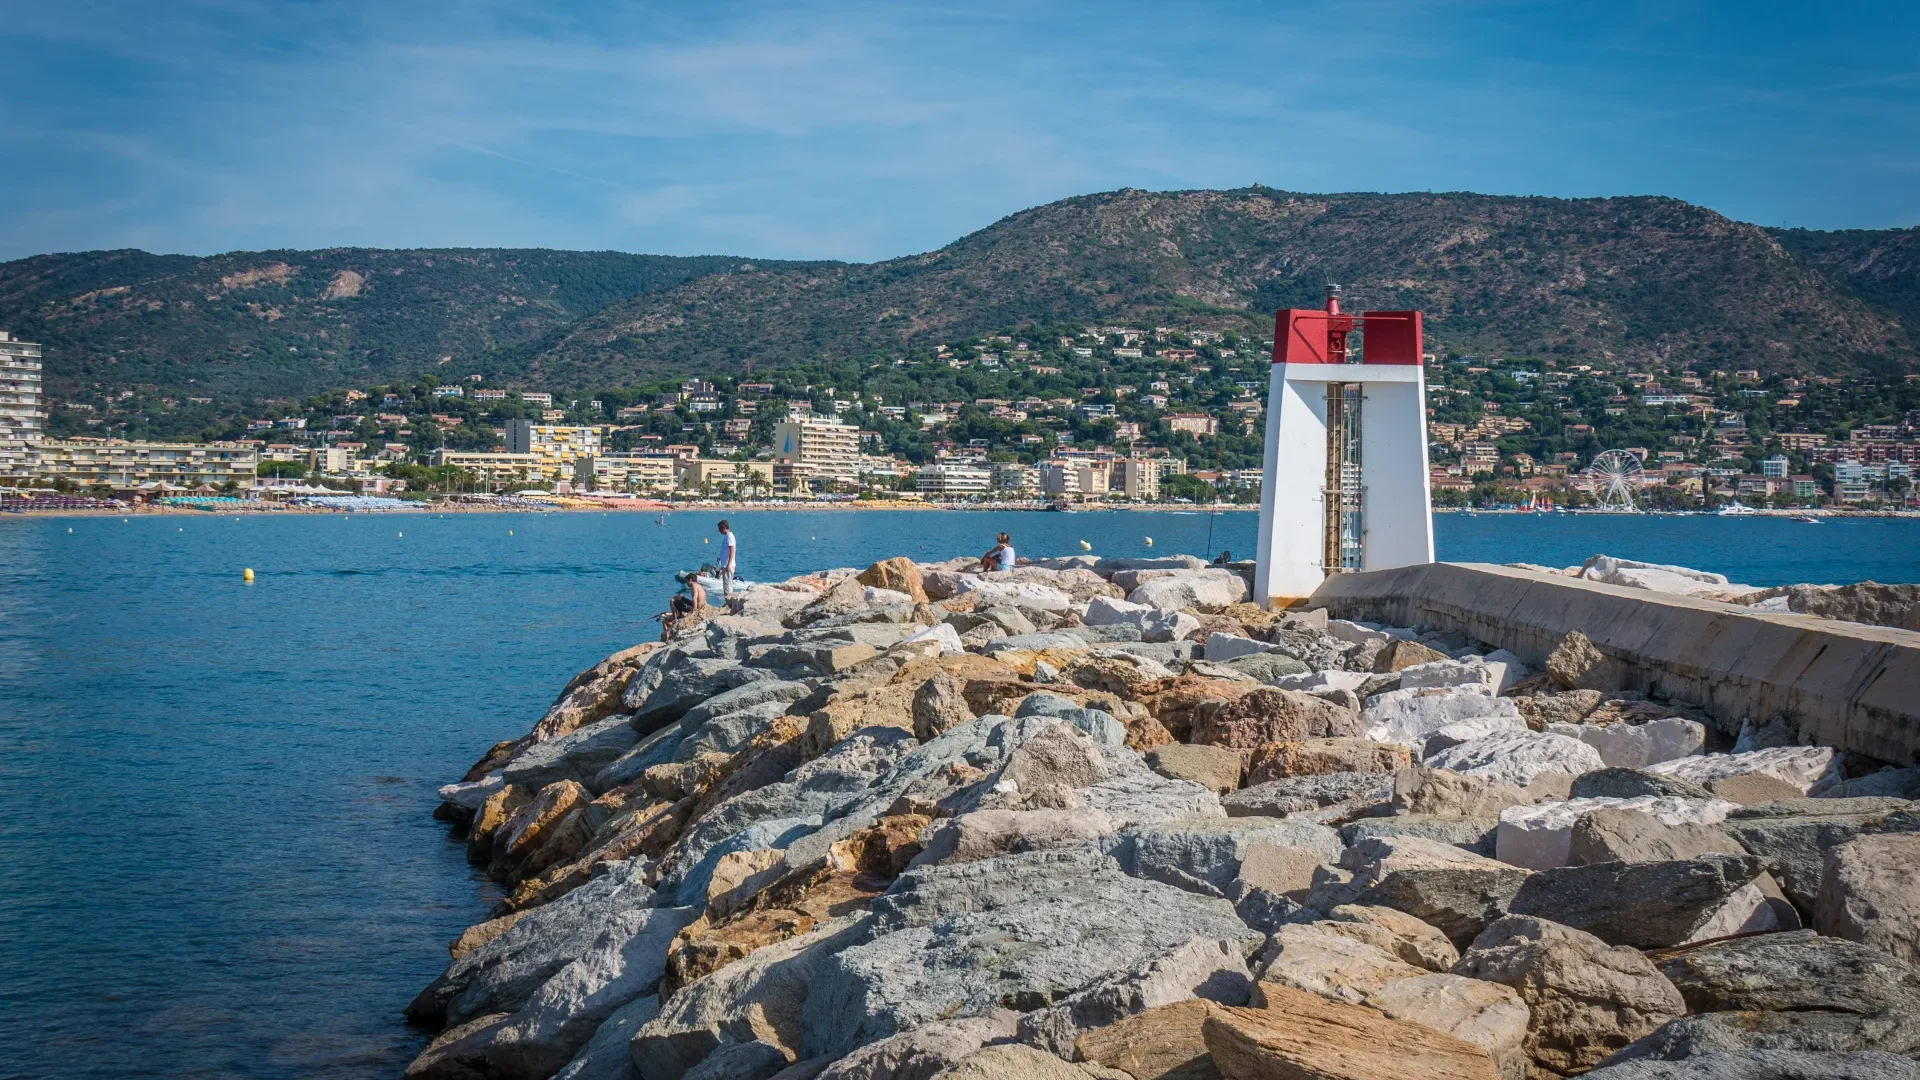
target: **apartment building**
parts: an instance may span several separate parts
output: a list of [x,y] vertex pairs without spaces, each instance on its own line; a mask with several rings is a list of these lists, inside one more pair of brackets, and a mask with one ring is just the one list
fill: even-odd
[[449,450],[444,448],[435,451],[429,462],[435,467],[452,466],[474,473],[491,486],[506,487],[523,484],[545,485],[560,479],[572,479],[573,473],[571,466],[563,468],[543,455],[531,453],[505,453]]
[[771,494],[774,481],[774,463],[770,461],[741,461],[696,458],[678,460],[676,479],[680,488],[697,490],[748,489]]
[[925,496],[951,496],[984,494],[992,486],[994,473],[992,469],[979,465],[955,463],[925,465],[914,473],[916,489]]
[[78,438],[66,440],[44,440],[39,443],[37,461],[32,470],[34,477],[50,480],[64,479],[83,487],[105,485],[118,490],[131,490],[153,482],[188,488],[205,484],[221,487],[231,483],[238,488],[252,488],[256,482],[258,455],[255,446],[230,442],[199,444],[169,443],[107,439]]
[[602,435],[600,429],[594,427],[558,425],[533,422],[525,419],[514,419],[507,422],[505,441],[507,454],[533,454],[553,466],[563,468],[563,475],[571,475],[576,464],[590,461],[602,451]]
[[680,458],[663,451],[596,454],[592,461],[593,481],[596,490],[628,491],[663,491],[675,487]]
[[836,483],[855,483],[859,478],[860,440],[858,427],[825,417],[791,415],[774,426],[774,463],[786,467],[783,471],[791,480],[793,491],[822,490]]
[[1056,459],[1042,462],[1036,465],[1041,493],[1050,497],[1102,497],[1110,491],[1110,472],[1107,463]]
[[1138,458],[1125,458],[1114,462],[1111,471],[1111,488],[1113,492],[1141,501],[1158,501],[1160,492],[1160,470],[1157,461]]
[[1175,432],[1187,432],[1197,437],[1217,435],[1218,423],[1216,417],[1203,413],[1173,413],[1165,417],[1164,421],[1168,429]]
[[13,339],[10,333],[0,331],[0,480],[16,480],[32,475],[32,466],[43,435],[42,374],[41,345]]

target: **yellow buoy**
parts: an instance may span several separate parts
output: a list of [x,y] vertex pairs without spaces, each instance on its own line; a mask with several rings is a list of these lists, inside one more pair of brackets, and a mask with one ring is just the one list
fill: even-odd
[[1145,546],[1152,547],[1154,542],[1152,536],[1144,537]]
[[1079,543],[1082,549],[1088,551],[1092,551],[1092,545],[1088,542],[1082,539]]
[[509,533],[510,536],[514,535],[513,529],[512,531],[510,528]]
[[253,569],[249,568],[243,568],[243,582],[250,584],[254,582],[255,576]]
[[708,538],[703,538],[703,544],[709,543],[710,542]]

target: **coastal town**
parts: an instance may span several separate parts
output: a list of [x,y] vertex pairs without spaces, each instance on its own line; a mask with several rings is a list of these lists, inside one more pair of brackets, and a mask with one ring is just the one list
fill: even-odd
[[[407,384],[348,387],[298,400],[220,400],[97,385],[55,397],[42,392],[42,344],[0,339],[0,507],[23,509],[154,503],[281,506],[361,496],[399,505],[429,499],[751,500],[1020,505],[1256,504],[1259,500],[1270,342],[1189,326],[1055,326],[981,335],[861,363],[833,362],[740,376],[678,377],[599,391],[539,389],[442,357],[435,373]],[[1436,508],[1756,509],[1899,512],[1919,506],[1910,471],[1920,462],[1920,377],[1898,373],[1878,380],[1768,375],[1755,368],[1657,370],[1608,361],[1464,356],[1434,344],[1426,359],[1430,484]],[[1608,505],[1607,486],[1626,489],[1625,505]]]

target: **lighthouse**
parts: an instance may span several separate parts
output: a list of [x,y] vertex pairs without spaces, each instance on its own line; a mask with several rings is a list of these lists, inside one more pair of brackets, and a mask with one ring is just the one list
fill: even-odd
[[1274,610],[1305,600],[1330,574],[1428,563],[1434,560],[1420,311],[1341,312],[1339,286],[1329,285],[1324,309],[1290,309],[1277,312],[1270,378],[1254,600]]

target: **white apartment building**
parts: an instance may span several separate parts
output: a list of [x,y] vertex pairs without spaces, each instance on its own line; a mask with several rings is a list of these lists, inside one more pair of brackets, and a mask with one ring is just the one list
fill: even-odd
[[1032,466],[1014,462],[999,462],[992,466],[992,486],[995,490],[1017,495],[1028,495],[1036,491],[1039,485],[1037,470]]
[[43,435],[42,376],[41,345],[14,340],[10,333],[0,331],[0,479],[15,480],[29,476]]
[[1107,464],[1055,459],[1042,462],[1036,465],[1041,493],[1050,497],[1098,497],[1106,495],[1110,489],[1110,473]]
[[258,456],[254,446],[228,442],[193,444],[79,438],[67,440],[42,440],[31,474],[46,480],[66,479],[82,487],[105,485],[117,490],[131,490],[153,482],[187,488],[205,484],[222,487],[231,482],[238,488],[251,488],[256,484]]
[[977,465],[965,464],[932,464],[921,468],[915,472],[916,489],[925,496],[951,496],[984,494],[991,485],[994,475],[992,470]]
[[818,489],[837,482],[854,483],[859,479],[861,453],[859,427],[828,418],[809,416],[791,416],[774,426],[774,463],[785,466],[796,491],[803,486]]
[[452,466],[477,474],[490,486],[507,487],[519,484],[546,484],[558,479],[572,479],[572,468],[560,469],[557,464],[538,454],[461,451],[444,449],[434,451],[430,462],[434,467]]
[[533,454],[554,465],[566,467],[566,474],[571,475],[574,464],[592,459],[602,452],[602,433],[597,427],[539,424],[523,419],[514,419],[507,422],[505,441],[507,454]]
[[619,491],[663,491],[675,487],[677,456],[662,451],[607,453],[596,455],[592,463],[595,490]]

